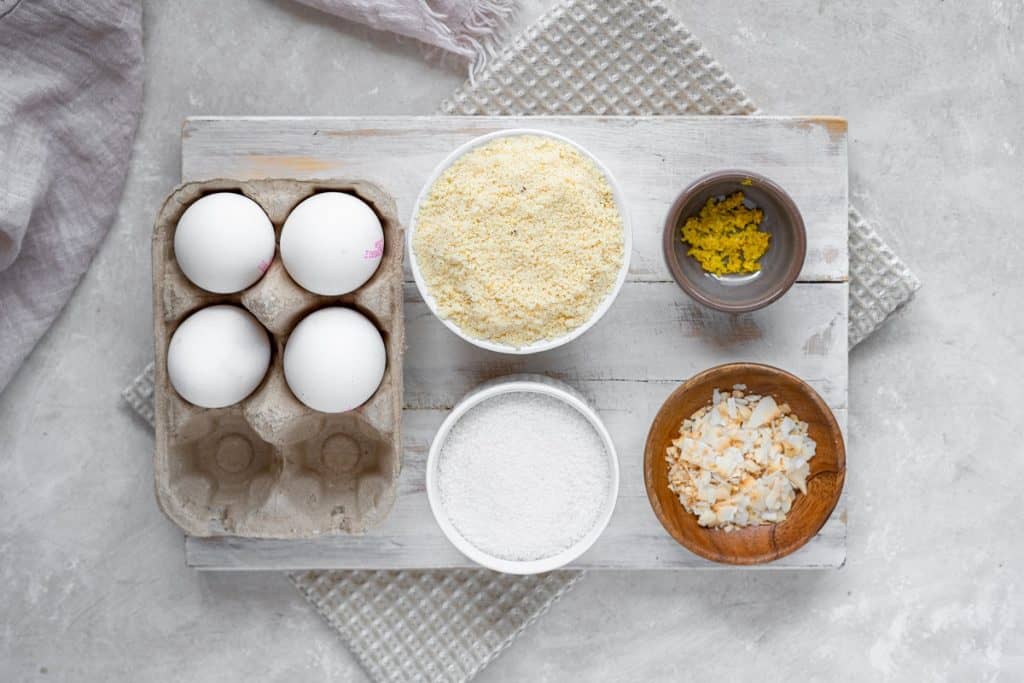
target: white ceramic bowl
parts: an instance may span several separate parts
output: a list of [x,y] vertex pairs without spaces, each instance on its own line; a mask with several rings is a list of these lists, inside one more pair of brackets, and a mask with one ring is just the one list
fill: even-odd
[[[410,266],[420,294],[434,315],[455,334],[478,347],[493,351],[510,354],[530,354],[557,348],[577,338],[596,323],[610,308],[626,279],[632,247],[632,237],[629,218],[622,191],[612,174],[594,155],[577,143],[563,136],[545,131],[532,129],[509,129],[480,136],[460,146],[441,162],[427,180],[416,199],[409,225],[407,242]],[[615,203],[622,221],[624,246],[622,262],[614,285],[586,322],[563,336],[519,347],[474,337],[465,333],[455,323],[439,314],[435,298],[430,292],[419,267],[414,248],[416,226],[419,207],[440,175],[459,158],[469,151],[495,139],[522,135],[530,135],[551,138],[572,146],[593,162],[606,178],[612,190]]]
[[[435,519],[448,540],[469,559],[486,568],[509,574],[535,574],[555,570],[576,559],[591,547],[603,532],[611,518],[617,498],[619,485],[619,470],[616,452],[609,433],[595,410],[572,387],[542,375],[513,375],[484,382],[466,395],[452,410],[442,424],[434,438],[429,451],[426,470],[426,489],[430,506]],[[499,558],[482,551],[465,539],[449,520],[440,499],[438,480],[438,469],[441,450],[453,426],[471,409],[484,401],[499,395],[520,392],[533,392],[556,398],[578,410],[591,424],[603,442],[610,467],[610,487],[600,515],[593,528],[576,543],[556,555],[536,560],[518,561]]]

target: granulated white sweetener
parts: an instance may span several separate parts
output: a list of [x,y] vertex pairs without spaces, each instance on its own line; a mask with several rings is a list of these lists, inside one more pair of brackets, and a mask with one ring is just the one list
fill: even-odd
[[575,544],[596,525],[610,494],[611,469],[602,439],[584,415],[559,399],[533,392],[517,392],[492,397],[471,408],[452,428],[441,451],[438,467],[438,485],[442,507],[455,529],[472,545],[490,555],[507,560],[537,560],[553,556]]

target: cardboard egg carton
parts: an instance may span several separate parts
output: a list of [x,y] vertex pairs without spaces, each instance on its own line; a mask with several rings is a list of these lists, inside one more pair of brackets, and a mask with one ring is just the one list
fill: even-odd
[[[404,344],[402,285],[403,232],[393,199],[374,185],[358,181],[214,180],[182,185],[167,198],[156,220],[152,245],[154,295],[156,444],[154,465],[157,499],[166,516],[193,536],[229,535],[265,538],[301,538],[341,532],[360,533],[382,522],[394,503],[401,458],[402,359]],[[356,292],[340,296],[321,296],[305,290],[290,278],[276,251],[273,263],[259,282],[236,294],[214,294],[196,287],[184,275],[174,259],[173,242],[177,221],[188,206],[206,194],[224,191],[238,192],[256,201],[270,217],[277,240],[287,215],[303,200],[321,191],[341,191],[356,195],[375,210],[383,226],[385,250],[378,271]],[[320,308],[339,305],[358,310],[377,326],[386,344],[387,365],[381,385],[364,405],[346,413],[326,414],[307,407],[294,396],[283,377],[283,352],[289,333],[306,315]],[[166,360],[170,338],[178,325],[193,312],[216,303],[245,307],[268,329],[272,347],[270,367],[260,386],[240,403],[221,409],[200,408],[180,398],[168,380]]]

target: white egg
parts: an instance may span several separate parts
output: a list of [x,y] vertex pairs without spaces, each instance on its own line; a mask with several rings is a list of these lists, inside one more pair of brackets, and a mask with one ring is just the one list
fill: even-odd
[[280,242],[282,260],[286,270],[299,285],[312,292],[324,295],[340,295],[353,291],[370,279],[380,264],[384,247],[383,231],[379,218],[369,206],[355,196],[339,192],[324,192],[304,200],[288,216],[283,227]]
[[180,396],[191,403],[204,408],[218,408],[235,404],[249,395],[260,383],[268,370],[270,359],[270,343],[267,332],[249,312],[239,307],[227,305],[215,305],[198,311],[184,320],[175,331],[170,341],[167,358],[167,369],[170,382]]
[[217,293],[231,293],[240,291],[257,282],[271,264],[275,249],[275,238],[273,225],[261,207],[248,197],[232,192],[222,192],[204,196],[189,206],[179,220],[174,235],[174,251],[175,259],[187,278],[202,289]]
[[346,412],[363,404],[374,394],[382,380],[386,365],[386,354],[384,342],[377,328],[365,317],[354,310],[338,307],[332,307],[319,310],[309,315],[298,324],[286,342],[283,364],[286,382],[298,399],[315,410],[331,413]]

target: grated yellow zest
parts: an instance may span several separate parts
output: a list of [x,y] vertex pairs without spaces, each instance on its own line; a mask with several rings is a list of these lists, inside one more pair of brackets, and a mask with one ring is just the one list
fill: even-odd
[[720,201],[710,198],[697,216],[687,219],[682,228],[682,240],[691,246],[687,253],[695,258],[706,272],[718,275],[756,272],[760,270],[760,259],[768,249],[771,235],[758,229],[763,218],[763,212],[758,209],[748,209],[744,204],[744,193],[737,192]]

